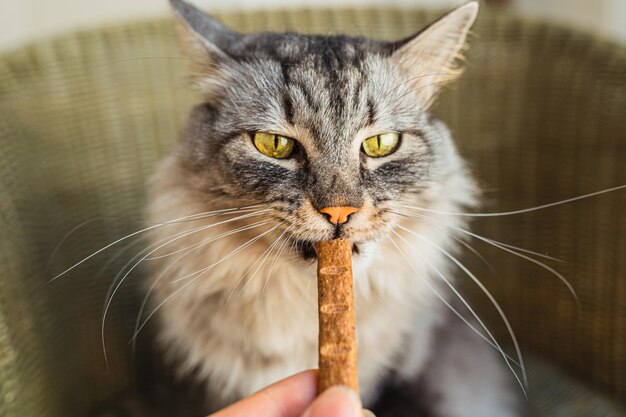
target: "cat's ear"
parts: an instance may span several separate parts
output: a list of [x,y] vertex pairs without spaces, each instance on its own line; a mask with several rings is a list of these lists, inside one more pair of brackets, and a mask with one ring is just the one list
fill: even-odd
[[424,108],[428,108],[434,100],[442,85],[456,79],[462,71],[457,62],[463,58],[462,53],[469,30],[476,18],[479,7],[478,1],[472,1],[457,8],[433,23],[415,35],[394,44],[394,51],[390,57],[405,77],[420,103]]
[[241,35],[229,29],[213,18],[194,6],[182,0],[169,0],[179,23],[177,27],[180,34],[183,53],[190,59],[192,75],[201,83],[208,82],[212,79],[221,78],[235,63],[229,53],[235,45],[242,42]]

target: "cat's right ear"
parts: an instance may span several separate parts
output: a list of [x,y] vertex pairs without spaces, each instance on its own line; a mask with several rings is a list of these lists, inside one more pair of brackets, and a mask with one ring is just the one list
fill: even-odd
[[461,74],[462,68],[458,63],[462,58],[468,33],[476,18],[479,8],[479,1],[473,0],[455,9],[413,36],[397,42],[393,46],[394,50],[391,58],[396,66],[406,77],[412,87],[414,96],[424,108],[428,108],[436,97],[442,85],[451,82]]
[[183,53],[189,58],[192,75],[205,91],[213,82],[227,76],[228,69],[232,69],[235,63],[229,52],[235,45],[242,42],[241,35],[229,29],[213,18],[194,6],[182,0],[169,0],[179,23],[177,27],[180,35]]

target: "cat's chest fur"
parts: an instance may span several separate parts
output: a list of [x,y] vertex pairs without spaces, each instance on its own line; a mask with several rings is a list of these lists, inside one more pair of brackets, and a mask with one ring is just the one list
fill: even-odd
[[[288,247],[279,257],[277,249],[268,255],[260,268],[265,252],[280,233],[270,233],[234,255],[230,255],[248,240],[271,228],[267,226],[213,241],[177,262],[177,256],[169,256],[154,262],[149,284],[154,285],[151,304],[158,307],[159,337],[163,345],[182,365],[179,370],[183,374],[194,372],[202,383],[209,380],[208,389],[219,407],[298,371],[317,367],[317,297],[315,264],[295,260]],[[361,393],[366,403],[374,400],[378,386],[390,371],[414,375],[430,353],[432,328],[441,321],[440,304],[429,289],[429,271],[421,257],[430,257],[430,261],[440,265],[440,257],[432,248],[413,240],[411,250],[404,243],[383,239],[363,247],[354,260],[356,315]],[[158,179],[160,192],[149,209],[154,222],[207,210],[191,191],[176,186],[176,168],[166,163],[165,175]],[[201,241],[227,232],[235,226],[226,223],[177,240],[168,246],[168,252],[175,252]],[[171,230],[156,231],[156,240],[202,225],[184,223]],[[424,227],[421,232],[435,240],[443,236],[433,228]],[[402,247],[414,261],[412,266],[399,255],[396,244]],[[214,265],[202,274],[190,275],[210,265]],[[203,224],[217,223],[219,219],[207,219]],[[255,217],[244,220],[248,225],[259,219]]]

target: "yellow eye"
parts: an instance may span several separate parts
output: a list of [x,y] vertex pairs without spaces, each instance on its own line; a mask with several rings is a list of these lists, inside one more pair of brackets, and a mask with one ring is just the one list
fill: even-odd
[[386,133],[371,137],[365,140],[362,145],[363,151],[369,156],[374,158],[387,156],[394,152],[397,148],[399,144],[399,139],[400,135],[397,133]]
[[275,134],[262,132],[256,132],[254,136],[254,144],[259,151],[267,156],[278,159],[283,159],[289,157],[293,151],[295,141],[293,139]]

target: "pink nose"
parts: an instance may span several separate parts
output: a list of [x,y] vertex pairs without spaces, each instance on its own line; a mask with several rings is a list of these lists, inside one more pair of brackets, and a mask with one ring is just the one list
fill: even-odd
[[320,212],[328,215],[331,223],[336,225],[346,223],[349,215],[359,211],[359,208],[351,207],[327,207],[319,210]]

